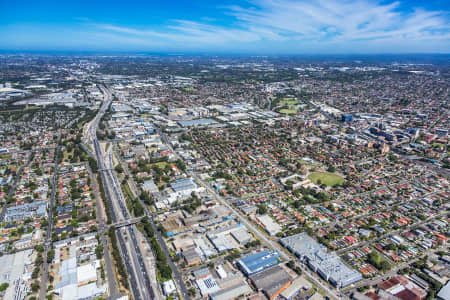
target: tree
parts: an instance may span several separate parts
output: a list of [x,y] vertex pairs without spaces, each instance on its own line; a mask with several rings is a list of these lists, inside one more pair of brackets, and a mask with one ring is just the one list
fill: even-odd
[[51,263],[54,258],[55,252],[53,249],[50,249],[47,253],[47,263]]
[[261,215],[263,215],[267,213],[267,206],[263,204],[260,204],[256,207],[258,207],[257,213]]
[[39,252],[35,260],[35,264],[38,265],[42,264],[43,260],[42,254],[40,253]]
[[95,250],[96,255],[97,259],[101,259],[103,256],[103,249],[102,245],[98,245]]
[[37,292],[39,290],[40,286],[40,285],[39,281],[36,281],[32,283],[31,288],[33,292]]
[[2,292],[6,290],[9,286],[9,283],[4,283],[0,285],[0,292]]
[[123,168],[121,164],[119,164],[115,167],[115,171],[120,174],[123,173],[124,169],[123,171]]

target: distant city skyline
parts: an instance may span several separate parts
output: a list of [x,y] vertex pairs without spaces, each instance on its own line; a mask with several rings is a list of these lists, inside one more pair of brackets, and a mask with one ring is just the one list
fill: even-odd
[[332,54],[357,53],[365,54],[388,53],[450,53],[450,3],[446,1],[363,1],[336,1],[330,0],[308,1],[274,0],[232,1],[173,1],[169,3],[160,1],[81,1],[72,2],[50,1],[3,1],[0,5],[0,50],[21,51],[93,51],[108,52],[125,51],[241,53],[266,54]]

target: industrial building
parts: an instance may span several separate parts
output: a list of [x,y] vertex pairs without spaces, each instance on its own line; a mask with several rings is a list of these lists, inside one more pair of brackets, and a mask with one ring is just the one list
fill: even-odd
[[207,118],[203,119],[199,119],[189,120],[178,121],[178,124],[183,127],[196,127],[212,125],[217,123],[215,120]]
[[155,193],[159,191],[157,186],[156,185],[153,180],[149,179],[151,180],[146,180],[142,185],[142,189],[145,191],[152,193]]
[[294,298],[298,293],[302,291],[306,291],[312,288],[313,287],[311,283],[307,280],[306,280],[304,276],[298,276],[291,284],[291,285],[284,290],[280,294],[283,299],[290,300]]
[[247,295],[251,293],[252,291],[248,284],[244,281],[243,281],[234,285],[227,287],[216,292],[210,294],[210,299],[213,300],[225,300],[234,299],[243,295]]
[[305,232],[303,232],[292,236],[284,238],[280,240],[281,244],[288,249],[308,265],[311,269],[319,274],[323,278],[338,288],[342,288],[362,280],[362,274],[359,272],[349,267],[334,253],[328,252],[326,247],[318,243]]
[[252,275],[279,264],[281,263],[280,254],[276,251],[263,250],[263,251],[243,257],[237,261],[237,264],[243,273],[248,276]]
[[24,299],[30,291],[29,284],[27,283],[31,278],[31,273],[26,270],[31,270],[33,250],[29,249],[23,251],[19,251],[13,254],[9,254],[0,256],[0,284],[6,283],[10,284],[3,293],[3,299]]
[[169,195],[169,203],[171,203],[179,199],[180,198],[184,198],[189,196],[194,192],[199,192],[203,190],[203,188],[198,186],[194,181],[192,178],[186,178],[184,179],[180,179],[171,184],[170,188],[171,187],[173,191],[174,192]]
[[291,285],[292,279],[285,269],[281,266],[277,265],[255,274],[249,277],[255,286],[259,291],[263,291],[267,297],[271,300],[276,298],[282,292]]
[[341,121],[344,122],[352,122],[353,120],[353,115],[351,114],[342,114],[341,117]]
[[206,235],[210,241],[214,246],[218,252],[223,252],[237,248],[237,244],[233,242],[232,237],[241,245],[243,245],[250,241],[251,237],[244,225],[238,223],[227,226],[221,227],[217,229],[211,231]]
[[202,296],[205,297],[212,293],[216,292],[220,290],[220,288],[217,282],[214,277],[210,274],[208,276],[196,280],[197,287],[198,287]]

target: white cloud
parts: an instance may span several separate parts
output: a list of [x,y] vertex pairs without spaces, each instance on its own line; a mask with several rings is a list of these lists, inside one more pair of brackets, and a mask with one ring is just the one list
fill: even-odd
[[394,41],[398,42],[405,41],[411,42],[426,41],[441,41],[448,37],[450,30],[447,12],[431,11],[418,8],[413,8],[406,12],[402,10],[400,1],[384,4],[380,2],[365,0],[320,0],[314,1],[302,0],[298,1],[288,0],[252,0],[250,8],[241,6],[234,6],[226,7],[224,13],[232,18],[228,26],[219,26],[210,24],[215,21],[206,16],[199,22],[184,20],[172,20],[172,25],[156,29],[140,29],[124,27],[107,24],[96,24],[97,28],[114,35],[116,39],[134,39],[137,44],[139,40],[148,45],[148,39],[176,47],[201,47],[226,46],[231,47],[238,43],[241,48],[247,44],[260,44],[264,42],[275,46],[277,42],[294,42],[298,45],[306,44],[322,46],[351,43],[360,44],[361,41],[379,42]]

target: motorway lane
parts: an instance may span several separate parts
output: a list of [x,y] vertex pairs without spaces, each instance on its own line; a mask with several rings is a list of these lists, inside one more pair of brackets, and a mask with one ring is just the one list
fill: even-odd
[[105,226],[104,221],[106,217],[102,208],[103,207],[98,186],[97,181],[89,166],[88,167],[89,173],[92,179],[93,185],[96,197],[96,211],[98,226],[98,230],[100,238],[100,241],[103,247],[104,257],[106,268],[106,273],[108,280],[109,295],[112,299],[116,299],[120,296],[117,287],[116,279],[114,273],[111,256],[105,234]]
[[[146,204],[142,202],[138,196],[138,198],[141,204],[145,210],[145,214],[149,217],[152,227],[156,233],[158,242],[165,253],[165,254],[168,259],[168,264],[172,271],[173,278],[176,286],[178,290],[182,295],[183,299],[187,300],[190,299],[188,291],[186,286],[183,281],[182,276],[177,267],[170,258],[170,252],[167,247],[161,234],[153,220],[153,214],[149,210]],[[139,195],[139,191],[135,182],[132,175],[129,171],[126,162],[124,162],[121,156],[116,153],[119,160],[123,167],[125,174],[129,176],[131,183],[131,189],[135,196]]]
[[[123,230],[116,231],[120,247],[119,246],[127,270],[130,286],[134,299],[153,299],[153,294],[138,245],[132,228],[128,227]],[[126,207],[123,195],[120,186],[116,177],[112,170],[106,170],[101,173],[102,179],[106,193],[113,205],[112,217],[115,223],[119,216],[119,220],[129,219],[130,215]],[[106,96],[106,100],[92,123],[88,129],[93,142],[99,170],[100,169],[105,169],[105,156],[101,148],[96,135],[96,131],[101,118],[105,112],[112,100],[111,93],[105,88],[102,89]],[[127,248],[124,235],[129,235],[133,248]],[[111,159],[108,160],[111,164]]]

